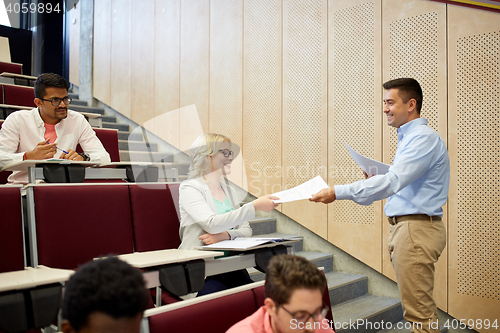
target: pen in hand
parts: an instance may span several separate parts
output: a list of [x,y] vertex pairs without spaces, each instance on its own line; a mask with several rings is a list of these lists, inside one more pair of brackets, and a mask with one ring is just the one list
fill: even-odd
[[[56,148],[65,153],[65,154],[69,154],[69,152],[67,152],[67,151],[60,148],[56,146]],[[51,144],[50,143],[47,139],[47,144]]]

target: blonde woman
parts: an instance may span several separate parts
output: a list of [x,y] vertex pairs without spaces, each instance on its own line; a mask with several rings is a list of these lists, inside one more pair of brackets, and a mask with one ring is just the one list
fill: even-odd
[[[191,148],[191,163],[187,180],[181,183],[179,203],[181,219],[180,234],[181,242],[180,249],[193,249],[198,246],[211,244],[240,237],[248,237],[252,235],[252,230],[247,220],[254,218],[257,210],[268,212],[279,206],[272,201],[279,198],[268,196],[264,196],[257,199],[240,207],[234,190],[226,182],[224,176],[230,174],[232,162],[239,152],[238,146],[232,143],[228,137],[218,134],[204,134],[197,138]],[[242,270],[233,272],[207,277],[203,290],[199,292],[198,296],[230,288],[252,282],[246,270]]]

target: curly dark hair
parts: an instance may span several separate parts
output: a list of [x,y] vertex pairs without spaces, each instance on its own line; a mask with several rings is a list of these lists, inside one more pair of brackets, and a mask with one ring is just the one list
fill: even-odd
[[34,92],[36,98],[44,98],[46,94],[46,88],[54,87],[57,88],[63,88],[68,90],[70,86],[68,82],[61,76],[57,74],[51,73],[46,73],[39,75],[35,81],[34,86]]
[[294,255],[278,255],[271,258],[268,268],[266,272],[265,289],[266,297],[270,298],[279,305],[287,304],[293,292],[297,289],[305,289],[318,290],[323,294],[326,287],[326,279],[322,272],[318,270],[317,266],[302,257]]
[[66,285],[62,307],[62,317],[67,320],[76,332],[86,325],[88,317],[91,313],[100,312],[111,316],[116,319],[124,317],[131,318],[143,313],[147,307],[150,296],[148,292],[141,272],[127,263],[115,257],[109,257],[104,259],[94,260],[83,265],[72,275]]

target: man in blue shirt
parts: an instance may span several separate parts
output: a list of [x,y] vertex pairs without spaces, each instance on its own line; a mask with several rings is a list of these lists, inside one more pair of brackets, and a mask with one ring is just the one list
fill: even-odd
[[411,332],[439,332],[437,309],[433,296],[434,282],[434,266],[446,245],[446,231],[441,218],[443,214],[442,206],[446,203],[448,196],[450,171],[449,160],[446,145],[437,132],[427,126],[427,119],[419,117],[422,104],[422,91],[418,82],[410,78],[401,78],[389,81],[383,84],[385,91],[383,112],[386,113],[388,125],[397,128],[398,145],[392,166],[386,174],[368,177],[365,173],[365,179],[346,185],[336,185],[332,188],[322,190],[309,200],[316,202],[330,203],[336,200],[350,200],[363,205],[368,205],[377,200],[388,198],[384,211],[390,222],[389,250],[401,296],[405,319],[413,323]]

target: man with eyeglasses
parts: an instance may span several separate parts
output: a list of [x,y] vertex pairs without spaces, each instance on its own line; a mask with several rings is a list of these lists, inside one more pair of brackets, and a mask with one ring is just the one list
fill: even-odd
[[279,255],[272,258],[266,272],[264,305],[252,315],[232,326],[226,333],[260,333],[315,332],[319,333],[328,332],[334,332],[331,327],[332,323],[325,319],[328,308],[324,307],[322,299],[323,292],[327,285],[325,277],[317,267],[305,258],[293,255]]
[[[110,163],[110,157],[86,119],[80,113],[67,109],[72,100],[68,97],[69,83],[61,76],[51,73],[46,73],[39,76],[35,82],[34,90],[35,94],[34,101],[37,107],[31,110],[16,111],[7,117],[0,131],[0,168],[9,164],[26,160],[39,160],[57,158],[79,161],[87,160],[102,164]],[[14,171],[8,179],[9,183],[28,184],[27,171]],[[79,143],[85,152],[80,154],[75,151]]]

